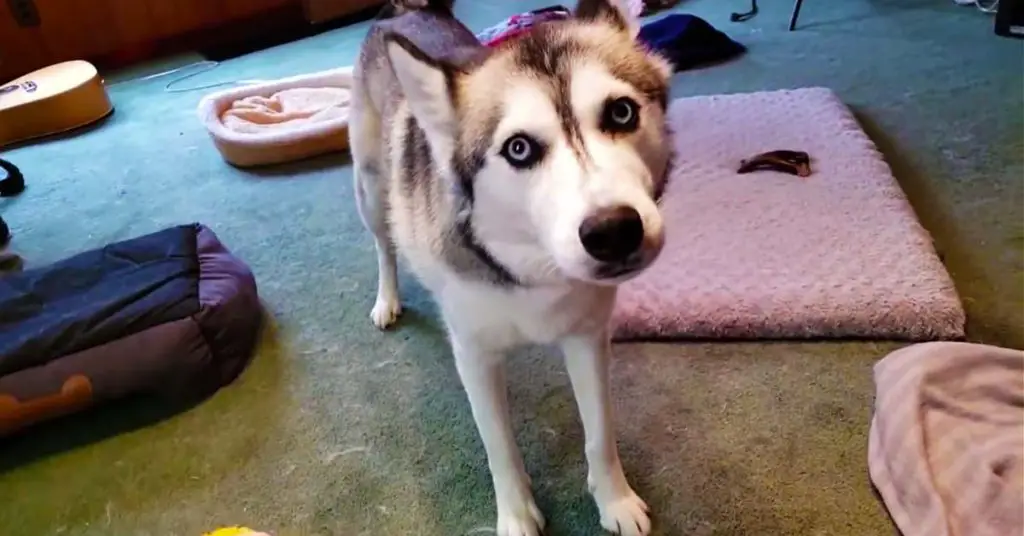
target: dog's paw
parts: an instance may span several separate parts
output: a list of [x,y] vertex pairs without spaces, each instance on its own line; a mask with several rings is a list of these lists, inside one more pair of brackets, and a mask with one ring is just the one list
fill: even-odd
[[645,502],[631,490],[626,495],[610,500],[598,503],[601,524],[604,529],[614,534],[622,536],[647,536],[651,529],[651,522],[648,515],[649,509]]
[[543,516],[533,500],[529,499],[519,506],[504,506],[499,505],[496,532],[498,536],[542,536],[545,523]]
[[395,323],[402,311],[401,303],[396,299],[390,300],[378,298],[370,313],[370,317],[374,325],[381,330],[386,329]]

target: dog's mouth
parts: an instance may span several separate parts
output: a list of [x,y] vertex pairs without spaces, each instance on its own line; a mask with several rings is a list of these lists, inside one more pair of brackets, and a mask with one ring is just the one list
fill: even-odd
[[640,271],[644,266],[638,261],[630,263],[619,263],[608,265],[608,264],[600,266],[596,269],[595,274],[597,279],[602,280],[617,279]]
[[621,261],[599,264],[593,271],[593,276],[595,281],[602,284],[619,284],[637,275],[646,269],[651,263],[651,256],[641,251],[639,251],[625,259]]

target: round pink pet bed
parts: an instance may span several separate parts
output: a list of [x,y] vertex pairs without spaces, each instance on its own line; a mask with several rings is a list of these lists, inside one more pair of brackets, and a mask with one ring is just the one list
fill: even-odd
[[236,166],[243,167],[275,164],[348,149],[348,124],[352,67],[345,67],[228,89],[207,95],[198,103],[198,114],[218,150],[226,161]]

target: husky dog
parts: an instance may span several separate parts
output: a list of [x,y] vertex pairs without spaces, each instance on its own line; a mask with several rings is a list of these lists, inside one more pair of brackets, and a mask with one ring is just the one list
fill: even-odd
[[368,33],[356,65],[350,125],[355,195],[360,216],[375,240],[379,273],[377,295],[369,317],[378,328],[388,328],[401,313],[396,262],[399,253],[436,301],[448,332],[456,365],[484,445],[495,492],[498,536],[537,536],[545,522],[532,497],[530,480],[516,445],[506,402],[505,351],[523,344],[557,344],[563,352],[585,432],[588,483],[605,529],[625,536],[649,534],[648,507],[627,482],[617,450],[608,377],[611,315],[618,285],[645,270],[659,255],[666,238],[658,205],[672,156],[665,117],[671,68],[667,61],[636,42],[638,23],[623,5],[611,0],[580,0],[571,18],[539,25],[524,35],[492,49],[480,45],[473,33],[451,15],[450,2],[402,0],[395,16],[376,21]]

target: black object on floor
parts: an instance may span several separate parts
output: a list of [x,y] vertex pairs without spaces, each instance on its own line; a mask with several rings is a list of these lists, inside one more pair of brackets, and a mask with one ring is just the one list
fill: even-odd
[[640,15],[642,17],[648,16],[664,10],[670,9],[679,3],[680,0],[645,0]]
[[25,188],[24,177],[18,168],[6,160],[0,159],[0,169],[3,173],[0,177],[0,197],[8,197],[20,194]]
[[758,14],[758,9],[757,0],[751,0],[751,9],[745,13],[734,12],[730,14],[730,21],[735,22],[744,22],[752,18]]
[[1024,0],[1001,0],[998,5],[995,18],[994,29],[995,33],[1000,36],[1020,39],[1024,39]]
[[[2,170],[2,174],[0,174],[0,197],[8,197],[20,194],[25,188],[24,178],[19,169],[11,163],[0,158],[0,170]],[[1,216],[0,219],[0,248],[4,247],[9,243],[11,236],[9,227]]]
[[23,268],[23,261],[19,255],[6,251],[0,251],[0,277],[8,273],[21,271]]
[[[733,12],[730,16],[730,21],[735,22],[744,22],[752,18],[757,15],[759,11],[757,3],[757,0],[751,0],[751,9],[748,11],[743,13]],[[803,0],[795,0],[795,1],[788,28],[789,31],[794,31],[797,23],[802,6]]]
[[0,248],[5,247],[9,242],[11,237],[9,228],[5,221],[0,216]]
[[637,38],[652,48],[659,51],[671,61],[677,72],[707,64],[725,61],[742,54],[747,50],[745,46],[733,40],[706,21],[693,15],[683,14],[672,14],[642,26]]
[[803,1],[804,0],[795,0],[794,7],[792,12],[788,29],[790,31],[794,31],[798,20]]

